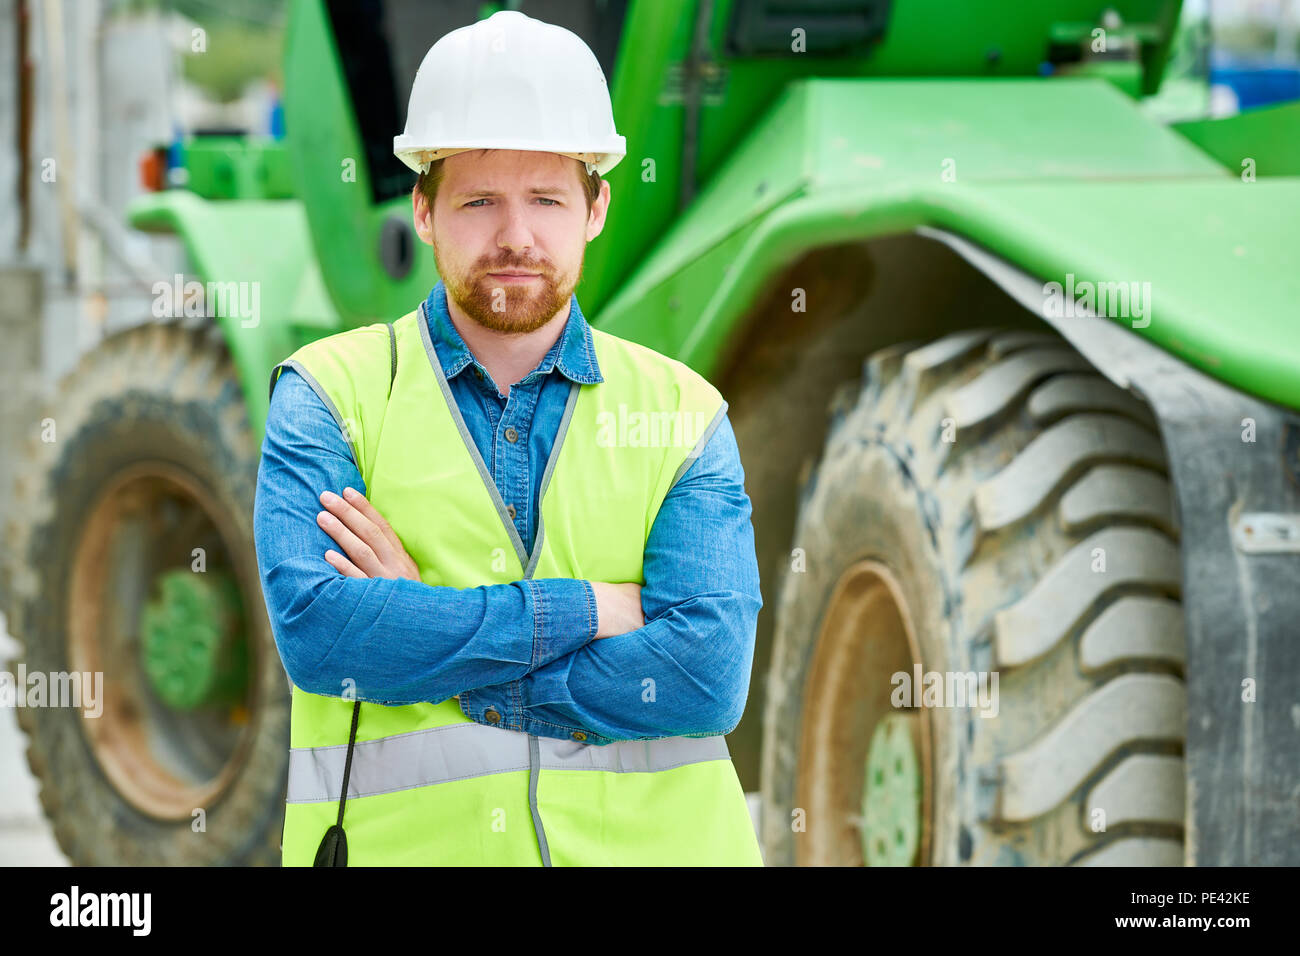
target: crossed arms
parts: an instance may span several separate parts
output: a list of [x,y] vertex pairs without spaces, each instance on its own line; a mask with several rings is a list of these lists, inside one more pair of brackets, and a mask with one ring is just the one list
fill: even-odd
[[275,641],[290,680],[304,691],[338,697],[351,687],[360,699],[390,704],[443,701],[457,694],[464,714],[482,723],[489,708],[501,716],[495,725],[561,739],[581,730],[590,742],[730,732],[740,720],[748,690],[757,614],[762,605],[750,514],[734,433],[724,418],[702,453],[669,493],[656,518],[645,549],[641,595],[645,625],[607,639],[596,639],[599,622],[593,582],[576,579],[539,579],[462,589],[432,586],[406,577],[361,577],[342,572],[347,549],[318,523],[322,492],[366,491],[338,425],[300,376],[284,371],[272,397],[257,484],[254,524],[259,570]]

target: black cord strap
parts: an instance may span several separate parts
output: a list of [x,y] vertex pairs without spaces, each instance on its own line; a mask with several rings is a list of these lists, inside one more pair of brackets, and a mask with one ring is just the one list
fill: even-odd
[[340,797],[337,822],[326,831],[316,853],[314,865],[318,867],[347,866],[347,845],[343,822],[352,760],[359,720],[360,703],[358,699],[354,704]]

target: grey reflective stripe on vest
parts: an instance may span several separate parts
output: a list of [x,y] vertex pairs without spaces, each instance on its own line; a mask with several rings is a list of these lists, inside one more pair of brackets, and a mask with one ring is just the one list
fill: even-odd
[[528,740],[530,764],[529,797],[530,810],[534,825],[534,831],[538,841],[539,850],[544,866],[548,867],[552,866],[549,850],[549,846],[537,801],[537,790],[541,767],[540,746],[540,738],[530,735]]
[[692,450],[679,466],[674,475],[669,487],[670,492],[684,474],[695,462],[700,456],[711,437],[722,421],[728,409],[728,403],[724,400],[711,421],[700,436]]
[[[530,769],[530,734],[472,723],[460,723],[355,743],[347,795],[348,800],[480,776]],[[643,741],[618,741],[604,746],[536,736],[540,769],[601,771],[619,773],[662,772],[689,764],[730,758],[724,736],[676,737]],[[338,801],[348,747],[344,744],[314,748],[293,748],[290,752],[287,803]]]
[[349,427],[332,399],[324,388],[306,368],[299,361],[292,359],[287,359],[277,365],[276,369],[283,367],[291,368],[298,373],[326,407],[336,422],[351,452],[355,464],[360,468],[360,457],[357,452],[356,446],[351,436],[354,429]]

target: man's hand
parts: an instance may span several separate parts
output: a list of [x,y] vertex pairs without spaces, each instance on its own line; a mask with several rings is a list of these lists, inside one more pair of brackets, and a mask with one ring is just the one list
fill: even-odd
[[642,586],[635,583],[609,583],[592,581],[592,587],[597,601],[598,627],[597,639],[617,636],[645,626],[641,597]]
[[418,569],[387,521],[360,493],[348,486],[341,497],[327,491],[320,494],[320,501],[327,510],[317,514],[317,523],[346,552],[346,557],[331,550],[325,552],[325,560],[345,576],[364,578],[403,578],[420,581]]

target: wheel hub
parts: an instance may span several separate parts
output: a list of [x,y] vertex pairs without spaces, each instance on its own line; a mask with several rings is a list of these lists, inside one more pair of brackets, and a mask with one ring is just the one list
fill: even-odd
[[931,729],[928,710],[899,708],[893,704],[894,673],[912,674],[921,660],[911,616],[895,573],[880,562],[864,559],[844,571],[830,596],[808,674],[801,725],[795,805],[803,810],[807,829],[796,841],[796,865],[898,865],[927,862],[929,852],[932,782],[928,773]]
[[[69,581],[68,659],[75,671],[104,674],[102,716],[82,723],[87,743],[112,787],[137,809],[159,820],[189,820],[196,808],[210,808],[233,782],[251,747],[257,719],[247,699],[260,665],[247,641],[244,598],[250,587],[246,565],[227,539],[219,516],[207,509],[214,496],[183,469],[157,460],[130,465],[104,484],[82,524]],[[191,552],[196,545],[205,549],[207,571],[191,570]]]
[[241,617],[238,585],[229,574],[218,571],[203,573],[182,568],[166,571],[156,579],[161,596],[145,605],[141,618],[143,667],[153,689],[170,708],[188,711],[211,704],[238,702],[246,691],[247,663],[246,647],[239,634]]
[[862,843],[864,860],[871,866],[909,866],[915,862],[920,843],[921,775],[914,735],[919,732],[919,718],[915,712],[901,711],[885,717],[877,724],[869,745],[862,805]]

